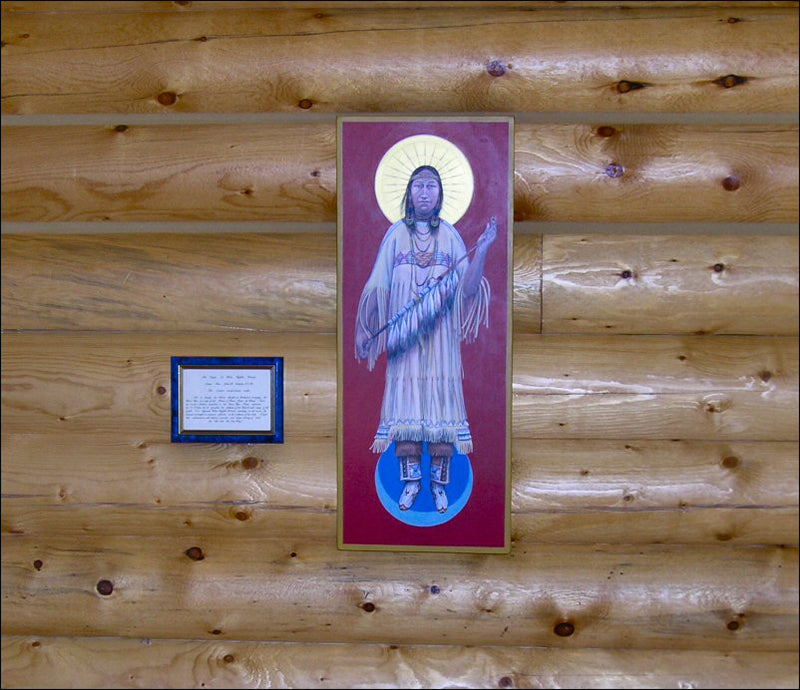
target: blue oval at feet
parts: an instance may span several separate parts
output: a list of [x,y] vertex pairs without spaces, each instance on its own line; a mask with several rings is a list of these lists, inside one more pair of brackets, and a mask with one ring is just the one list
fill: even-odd
[[395,452],[395,444],[393,444],[381,455],[376,466],[375,477],[376,490],[383,507],[396,519],[406,524],[421,527],[430,527],[446,523],[458,514],[465,507],[471,496],[473,485],[473,473],[470,461],[466,455],[455,453],[451,460],[450,472],[451,480],[445,487],[449,504],[446,512],[441,513],[436,510],[430,486],[430,459],[426,442],[423,446],[421,488],[412,507],[405,511],[400,510],[398,501],[405,485],[400,479],[400,464]]

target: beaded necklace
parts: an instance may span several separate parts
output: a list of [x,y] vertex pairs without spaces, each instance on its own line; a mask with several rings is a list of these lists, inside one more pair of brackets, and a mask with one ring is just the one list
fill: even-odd
[[[438,252],[438,233],[435,240],[433,240],[433,253],[429,255],[428,250],[431,246],[431,232],[421,233],[417,230],[411,232],[411,247],[413,259],[412,268],[412,279],[417,288],[423,288],[427,286],[433,276],[433,268],[435,265],[435,259]],[[417,267],[429,269],[421,282],[417,278]],[[428,241],[424,247],[420,247],[417,243],[417,237]],[[423,264],[418,258],[418,251],[426,261]]]

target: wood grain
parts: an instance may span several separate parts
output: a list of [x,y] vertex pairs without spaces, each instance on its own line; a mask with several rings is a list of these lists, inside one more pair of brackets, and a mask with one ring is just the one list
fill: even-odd
[[[5,152],[2,161],[2,219],[23,222],[50,221],[279,221],[328,222],[336,220],[335,125],[308,124],[126,125],[122,117],[105,125],[4,127]],[[515,214],[518,221],[652,222],[796,222],[798,218],[798,138],[796,125],[616,125],[601,121],[595,125],[519,124],[516,128]],[[737,179],[738,188],[729,192],[722,184],[728,179]]]
[[[242,520],[237,538],[204,535],[201,542],[184,536],[4,535],[2,577],[3,610],[2,633],[21,635],[98,635],[332,642],[393,642],[397,644],[480,644],[585,647],[796,651],[798,551],[790,548],[723,545],[553,545],[518,542],[507,556],[343,552],[335,550],[335,515],[283,511],[264,529]],[[567,638],[554,634],[555,624],[570,620],[575,633]],[[114,584],[111,596],[99,596],[95,587],[102,578]],[[184,551],[198,545],[206,555],[201,562],[188,558]]]
[[271,687],[379,687],[440,688],[457,682],[464,687],[507,687],[524,688],[555,687],[588,688],[602,684],[608,687],[736,687],[769,688],[797,686],[798,655],[794,652],[718,652],[712,651],[563,649],[394,645],[341,644],[323,645],[221,641],[35,637],[2,637],[2,686],[28,688],[70,687],[150,687],[179,688],[218,687],[256,688]]
[[[103,11],[49,14],[5,12],[2,34],[4,44],[2,103],[3,113],[262,112],[385,112],[686,111],[797,111],[797,8],[736,8],[733,23],[731,7],[621,8],[441,7],[428,4],[418,7],[288,7],[279,12],[255,8],[199,12],[119,13]],[[729,74],[744,77],[745,82],[727,89],[717,82]],[[626,92],[617,87],[622,81],[636,85]],[[502,62],[505,70],[491,70],[491,61]]]
[[[147,234],[138,235],[7,235],[2,237],[2,327],[7,330],[75,330],[332,332],[335,327],[335,238],[325,234]],[[798,333],[798,237],[704,236],[547,236],[544,269],[542,265],[541,237],[519,234],[514,241],[514,329],[516,334],[538,334],[543,316],[548,332],[576,332],[793,334]],[[621,278],[627,269],[632,278]]]
[[3,238],[3,329],[65,330],[212,331],[334,332],[336,319],[336,236],[317,234],[238,234],[230,235],[166,235],[158,234],[55,237],[47,236]]
[[[133,433],[19,433],[12,421],[1,435],[3,456],[2,491],[6,507],[61,506],[92,504],[131,504],[182,507],[218,505],[284,509],[304,508],[328,511],[336,509],[336,449],[334,439],[298,439],[291,444],[267,448],[236,444],[171,444],[163,431],[151,437]],[[685,512],[709,508],[790,508],[798,506],[798,446],[797,442],[761,442],[554,440],[513,440],[512,509],[515,514],[551,511],[619,510],[629,514],[638,510],[672,510]]]
[[[267,351],[285,356],[285,410],[287,442],[302,437],[334,436],[336,432],[336,357],[334,336],[288,335],[283,336],[207,334],[60,334],[57,341],[48,334],[4,334],[3,339],[3,414],[16,433],[90,433],[115,432],[167,439],[170,410],[169,356],[177,353],[197,355],[224,352],[230,356],[254,356]],[[798,440],[797,380],[791,371],[769,365],[789,360],[788,356],[797,349],[797,340],[776,341],[778,350],[762,345],[761,352],[766,372],[776,368],[778,376],[763,382],[749,357],[738,357],[742,380],[736,390],[708,389],[709,378],[702,377],[679,392],[661,392],[653,380],[647,393],[633,380],[627,388],[619,385],[617,373],[629,365],[629,348],[623,348],[596,373],[608,376],[613,383],[586,391],[586,386],[562,376],[570,364],[553,348],[555,382],[543,388],[514,384],[513,431],[515,438],[574,438],[764,440]],[[535,347],[542,337],[528,336],[515,340],[515,353]],[[515,365],[514,376],[528,382],[540,372],[527,373]],[[748,346],[747,340],[731,344],[734,352]],[[676,358],[671,371],[680,375],[682,362]],[[559,394],[547,392],[567,381]],[[645,353],[638,365],[646,368],[649,362]],[[638,339],[647,354],[647,337]],[[787,356],[782,359],[780,342]]]
[[[603,544],[644,545],[661,544],[684,545],[707,545],[716,543],[797,547],[799,507],[763,506],[720,507],[691,509],[674,506],[663,509],[636,508],[632,503],[634,507],[603,510],[560,511],[544,510],[516,513],[512,516],[512,544],[539,544],[588,545]],[[161,497],[144,504],[78,504],[31,506],[22,499],[5,499],[3,532],[12,535],[25,535],[42,539],[71,539],[91,535],[98,541],[110,536],[182,536],[187,542],[203,544],[209,539],[237,540],[244,535],[281,528],[291,532],[295,520],[298,530],[306,518],[300,509],[287,510],[290,506],[266,507],[261,504],[230,502],[205,505],[197,501],[182,507],[164,506]],[[246,521],[249,526],[246,530],[240,524]]]
[[[756,127],[735,125],[719,126],[614,125],[598,122],[601,127],[566,125],[522,125],[516,128],[515,147],[516,182],[515,191],[515,214],[519,220],[643,222],[682,218],[694,221],[766,222],[777,217],[798,216],[794,190],[798,184],[798,136],[793,126]],[[732,179],[737,189],[725,189]]]
[[[543,333],[601,331],[616,333],[661,333],[668,332],[798,334],[798,237],[760,238],[661,236],[650,241],[616,236],[584,236],[548,236],[543,241]],[[769,273],[769,287],[762,282]]]
[[[13,13],[78,13],[87,11],[93,14],[120,12],[134,13],[143,12],[184,12],[255,8],[261,10],[272,9],[282,11],[292,8],[312,8],[316,9],[339,8],[363,8],[363,0],[194,0],[190,2],[175,2],[164,0],[104,0],[100,9],[97,0],[70,0],[68,4],[58,0],[2,0],[2,12]],[[708,7],[731,8],[738,7],[797,8],[798,0],[626,0],[620,3],[609,0],[437,0],[437,5],[449,8],[490,9],[494,7],[550,9],[597,7],[630,8],[672,7]],[[423,0],[374,0],[369,4],[374,8],[422,8],[430,5]]]

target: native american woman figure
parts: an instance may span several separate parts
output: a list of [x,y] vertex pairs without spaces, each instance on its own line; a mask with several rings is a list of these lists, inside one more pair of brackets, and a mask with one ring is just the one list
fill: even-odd
[[371,372],[381,352],[387,351],[386,381],[379,425],[371,449],[380,455],[395,441],[403,489],[398,500],[400,510],[409,510],[421,489],[423,442],[427,442],[431,463],[430,486],[437,511],[444,513],[449,505],[445,488],[450,479],[450,463],[456,449],[461,454],[472,453],[473,444],[463,396],[461,342],[475,341],[482,323],[488,328],[490,287],[483,275],[488,249],[498,236],[495,218],[490,219],[474,248],[468,252],[456,228],[438,215],[444,202],[441,176],[435,167],[423,164],[411,173],[403,200],[404,217],[389,227],[379,248],[375,264],[360,298],[356,323],[355,358],[366,361]]

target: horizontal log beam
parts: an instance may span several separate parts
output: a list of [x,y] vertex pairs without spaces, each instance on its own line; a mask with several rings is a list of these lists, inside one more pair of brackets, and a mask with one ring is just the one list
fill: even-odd
[[[336,220],[336,137],[334,124],[126,125],[122,117],[103,126],[24,126],[3,128],[5,151],[2,161],[2,215],[7,221],[269,221],[328,222]],[[796,222],[798,218],[798,155],[796,125],[615,125],[598,121],[599,126],[520,124],[516,127],[515,217],[521,221],[642,222]]]
[[769,688],[797,686],[797,652],[737,652],[658,650],[543,649],[530,647],[471,647],[406,645],[316,644],[183,640],[146,640],[114,638],[3,636],[2,641],[3,688],[43,688],[55,678],[65,686],[88,688],[122,687],[136,681],[144,687],[222,687],[253,688],[286,686],[298,688],[353,687],[439,687],[450,669],[466,687],[584,687],[588,682],[609,687],[732,687]]
[[[2,435],[3,470],[2,491],[7,509],[16,504],[29,507],[101,504],[145,504],[188,508],[201,505],[224,505],[226,511],[236,506],[259,508],[333,510],[337,507],[335,439],[299,439],[285,445],[267,448],[227,444],[171,444],[162,432],[153,436],[117,431],[101,433],[20,433],[11,421]],[[754,442],[555,440],[513,440],[512,505],[513,514],[612,510],[628,515],[638,510],[683,511],[722,508],[796,507],[798,503],[798,444],[794,442]]]
[[593,684],[614,687],[650,686],[655,687],[742,687],[763,688],[797,686],[798,653],[792,652],[736,652],[656,650],[581,650],[525,648],[342,644],[326,645],[217,641],[3,636],[2,641],[2,687],[43,688],[56,679],[63,686],[90,688],[122,687],[135,682],[144,687],[222,687],[253,688],[287,686],[308,688],[369,686],[434,688],[446,684],[445,678],[455,676],[467,687],[582,687],[590,679]]
[[[283,336],[208,334],[62,334],[55,340],[48,334],[4,334],[3,339],[4,396],[2,406],[5,422],[18,433],[96,433],[114,431],[166,439],[169,428],[170,408],[169,356],[177,353],[222,352],[230,356],[256,356],[266,351],[285,357],[285,412],[287,440],[336,435],[336,356],[334,336],[287,335]],[[617,353],[611,353],[595,374],[608,377],[609,384],[587,386],[563,376],[570,364],[555,347],[549,351],[553,382],[542,388],[529,382],[541,377],[542,371],[525,371],[519,353],[535,349],[544,336],[526,336],[515,339],[513,430],[515,438],[574,438],[762,440],[798,440],[797,377],[781,367],[797,349],[797,339],[775,339],[759,348],[766,364],[752,372],[752,358],[734,355],[746,385],[734,390],[708,388],[712,380],[703,374],[679,392],[670,392],[673,381],[660,388],[657,380],[648,380],[646,393],[635,379],[628,387],[617,384],[613,375],[631,365],[629,353],[634,341],[648,352],[648,337],[632,340]],[[752,339],[739,339],[729,343],[735,353],[749,347]],[[677,356],[670,371],[691,382]],[[776,372],[775,378],[758,375],[762,371]],[[645,354],[638,365],[646,368],[649,361]]]
[[[9,330],[89,330],[331,332],[335,330],[336,278],[335,238],[327,234],[148,234],[140,235],[23,235],[2,237],[2,328]],[[702,236],[516,236],[514,258],[514,327],[516,334],[539,333],[543,318],[545,332],[798,334],[798,237]]]
[[[665,509],[629,508],[572,511],[540,510],[513,513],[511,538],[513,544],[645,544],[704,544],[773,545],[797,547],[799,510],[796,501],[793,507],[772,506],[695,508],[673,506]],[[151,498],[146,504],[119,504],[115,503],[33,506],[25,499],[4,499],[3,532],[10,535],[25,535],[42,539],[82,537],[90,534],[99,539],[111,536],[166,537],[180,535],[189,542],[202,544],[209,539],[237,540],[244,535],[251,536],[283,524],[289,532],[294,519],[299,530],[305,518],[302,513],[290,506],[266,507],[262,504],[231,502],[204,504],[198,501],[182,507],[164,506],[161,497]],[[243,533],[242,521],[249,525]]]
[[[336,327],[336,237],[329,234],[238,234],[230,235],[191,235],[163,234],[54,237],[50,236],[3,236],[2,279],[3,329],[228,331],[235,330],[333,332]],[[514,254],[514,300],[516,325],[528,332],[539,332],[540,322],[541,237],[518,236]]]
[[[437,6],[452,8],[474,8],[489,9],[493,7],[551,9],[598,7],[629,8],[678,7],[707,7],[730,8],[740,7],[797,8],[798,0],[626,0],[619,2],[611,0],[437,0]],[[164,0],[105,0],[102,9],[104,13],[172,12],[215,11],[226,9],[239,10],[249,8],[283,11],[287,9],[308,8],[322,9],[335,8],[363,8],[363,0],[195,0],[190,3],[171,2]],[[71,14],[85,12],[94,14],[98,12],[97,0],[71,0],[67,6],[62,0],[2,0],[3,13],[52,13]],[[374,8],[413,8],[430,7],[429,3],[422,0],[375,0],[369,3]]]
[[5,12],[3,24],[4,59],[2,108],[4,113],[169,112],[322,112],[571,111],[797,111],[797,7],[654,7],[606,7],[564,8],[495,5],[444,7],[429,3],[421,6],[285,7],[279,12],[253,7],[218,11],[126,12]]
[[[205,536],[200,544],[181,535],[120,537],[91,535],[3,536],[2,592],[4,605],[3,635],[97,635],[333,642],[393,642],[397,644],[530,645],[585,647],[796,651],[798,554],[796,549],[771,547],[637,545],[619,546],[516,543],[508,556],[373,553],[336,551],[334,515],[282,511],[266,529],[250,528],[246,519],[235,538]],[[570,622],[575,633],[564,638],[553,631],[561,622]],[[204,560],[192,560],[184,552],[193,545],[202,548]],[[101,596],[96,588],[100,580],[110,580],[114,591]]]
[[543,241],[542,332],[573,332],[602,331],[613,333],[755,333],[796,334],[798,327],[798,238],[733,238],[661,236],[650,241],[627,240],[618,236],[548,236]]

